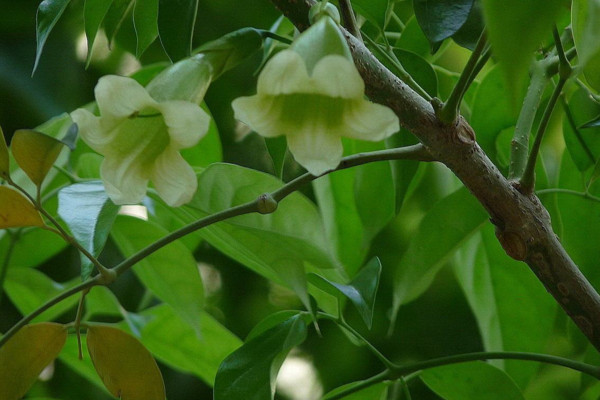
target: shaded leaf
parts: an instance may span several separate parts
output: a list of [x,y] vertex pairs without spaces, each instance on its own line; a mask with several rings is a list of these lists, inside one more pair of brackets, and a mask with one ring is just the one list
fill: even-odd
[[108,390],[115,396],[123,400],[166,400],[166,395],[162,376],[155,361],[147,349],[135,338],[119,329],[113,327],[100,325],[89,325],[87,331],[87,345],[89,353],[95,368]]
[[158,27],[159,34],[162,45],[169,58],[173,61],[177,61],[190,55],[192,47],[192,40],[198,6],[198,0],[159,0]]
[[404,68],[415,81],[429,94],[433,97],[437,96],[438,86],[437,76],[431,64],[428,62],[421,56],[413,52],[401,49],[395,49],[394,52]]
[[524,400],[523,394],[514,382],[501,370],[484,362],[470,362],[466,363],[449,365],[434,368],[423,371],[419,377],[428,387],[445,400],[480,400],[485,393],[485,400]]
[[112,0],[111,6],[105,16],[104,21],[104,29],[110,45],[111,44],[125,21],[130,15],[136,0]]
[[517,108],[520,86],[526,81],[528,69],[535,50],[537,50],[544,38],[550,34],[561,7],[561,0],[485,0],[483,4],[484,13],[488,38],[491,44],[493,53],[502,68],[510,95],[511,107]]
[[351,2],[356,11],[362,15],[381,30],[385,28],[388,5],[389,0],[352,0]]
[[[385,399],[388,391],[389,383],[383,382],[368,387],[364,389],[358,391],[352,394],[342,397],[342,399],[349,400],[380,400]],[[336,395],[342,391],[347,390],[360,385],[364,384],[364,381],[357,381],[344,385],[333,390],[324,395],[323,400],[327,400],[332,397]]]
[[309,274],[308,281],[321,289],[337,297],[341,294],[349,299],[357,309],[363,320],[369,329],[371,328],[376,295],[379,284],[379,280],[382,268],[379,259],[376,257],[369,261],[363,269],[359,271],[352,281],[346,285],[330,281],[316,274]]
[[394,316],[400,307],[421,295],[429,287],[437,273],[445,264],[454,253],[456,249],[486,222],[488,215],[476,199],[464,187],[444,198],[434,205],[422,220],[417,233],[411,240],[408,248],[400,260],[394,278]]
[[0,126],[0,179],[8,179],[10,174],[9,161],[9,155],[7,146],[4,134],[2,129]]
[[[104,189],[103,183],[99,181],[90,181],[71,185],[61,189],[58,195],[59,203],[58,214],[68,226],[76,240],[95,257],[99,255],[107,240],[113,223],[119,209],[108,197]],[[93,270],[92,262],[81,253],[81,277],[83,281],[89,278]]]
[[54,138],[33,130],[17,130],[12,138],[11,145],[12,154],[17,162],[36,186],[40,187],[44,179],[58,157],[64,145],[64,143]]
[[580,88],[572,94],[568,101],[566,114],[563,120],[563,135],[568,152],[579,171],[585,171],[596,163],[600,156],[600,127],[590,126],[583,129],[580,127],[597,116],[600,111],[600,105],[590,99],[586,91]]
[[62,15],[70,1],[71,0],[43,0],[38,7],[36,17],[36,41],[37,45],[36,54],[33,70],[34,73],[36,71],[46,41],[53,28]]
[[4,186],[0,186],[0,229],[4,229],[13,227],[36,226],[44,226],[44,222],[32,203],[20,193],[14,189]]
[[[171,243],[137,263],[133,269],[136,275],[148,289],[152,291],[158,298],[171,305],[182,319],[189,324],[200,334],[200,317],[204,301],[204,289],[197,265],[192,253],[185,245],[177,241]],[[124,256],[129,257],[168,234],[165,229],[154,223],[127,216],[119,216],[115,222],[111,234],[117,246]]]
[[600,35],[600,1],[596,0],[573,0],[572,5],[571,20],[571,24],[573,32],[573,37],[577,51],[578,59],[578,67],[582,69],[588,83],[596,90],[600,90],[600,41],[597,40]]
[[96,35],[106,15],[112,4],[113,0],[85,0],[84,7],[84,20],[85,32],[87,40],[87,50],[86,67],[89,66],[91,59],[94,41],[95,41]]
[[133,13],[133,20],[137,38],[136,53],[136,57],[140,57],[144,52],[155,40],[158,36],[158,8],[159,0],[136,0]]
[[0,348],[0,398],[4,400],[20,400],[35,382],[41,371],[58,356],[67,338],[67,328],[63,325],[52,323],[38,323],[40,324],[27,325],[22,328]]
[[474,0],[413,0],[413,6],[416,18],[425,35],[431,43],[435,43],[440,42],[456,33],[465,23],[471,11]]
[[595,117],[595,118],[581,126],[581,128],[587,128],[596,127],[600,126],[600,116]]
[[483,15],[482,0],[475,0],[466,21],[456,33],[452,35],[452,38],[457,44],[470,50],[474,50],[483,30],[485,25]]
[[214,400],[244,399],[249,400],[272,400],[274,396],[276,376],[282,363],[290,350],[304,341],[307,333],[307,327],[302,315],[296,315],[248,341],[226,358],[220,366],[215,380],[214,393]]

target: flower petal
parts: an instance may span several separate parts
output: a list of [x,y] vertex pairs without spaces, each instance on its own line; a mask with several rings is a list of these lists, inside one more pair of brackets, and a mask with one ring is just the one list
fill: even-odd
[[148,181],[147,173],[141,163],[124,162],[124,159],[105,158],[101,166],[101,175],[107,194],[115,204],[135,204],[141,202],[145,195]]
[[298,53],[290,50],[283,50],[270,59],[260,74],[257,83],[257,93],[265,95],[274,95],[287,94],[301,92],[311,92],[311,85],[307,70],[304,61]]
[[170,206],[177,207],[190,201],[194,195],[197,189],[197,179],[194,171],[187,163],[178,152],[169,146],[165,150],[155,161],[152,173],[151,179],[160,197]]
[[103,154],[106,147],[106,136],[101,127],[100,118],[97,117],[90,112],[84,109],[77,109],[70,114],[72,121],[77,124],[79,136],[96,152]]
[[164,102],[159,104],[158,108],[163,114],[164,121],[168,128],[169,136],[171,145],[176,149],[188,148],[194,146],[207,132],[209,127],[210,119],[207,113],[196,104],[186,101],[174,100]]
[[95,88],[95,95],[101,116],[109,118],[126,118],[137,112],[149,107],[155,108],[157,104],[142,86],[134,79],[115,75],[108,75],[100,78]]
[[373,141],[380,141],[392,135],[400,129],[399,120],[396,114],[388,107],[361,99],[361,100],[349,103],[346,107],[343,116],[343,122],[340,134],[346,137],[357,139]]
[[305,168],[313,175],[317,176],[329,170],[337,167],[343,155],[343,148],[341,138],[336,135],[332,135],[325,130],[312,123],[312,127],[308,126],[303,128],[301,132],[293,134],[287,136],[287,144],[296,161]]
[[324,57],[316,64],[311,77],[314,88],[313,92],[332,97],[340,97],[346,99],[362,99],[364,94],[364,83],[353,62],[340,55],[330,55]]
[[243,122],[256,132],[265,137],[275,137],[286,133],[280,122],[282,116],[280,107],[275,108],[276,106],[277,97],[258,94],[253,96],[236,98],[232,103],[235,118]]

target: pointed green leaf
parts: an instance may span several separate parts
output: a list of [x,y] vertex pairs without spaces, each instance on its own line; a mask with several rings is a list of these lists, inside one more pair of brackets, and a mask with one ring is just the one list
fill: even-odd
[[[178,314],[200,334],[201,329],[200,320],[204,299],[203,285],[196,262],[191,251],[180,242],[173,242],[142,260],[134,267],[134,271],[143,284],[159,298],[174,308]],[[129,257],[168,234],[165,229],[154,223],[127,216],[119,216],[115,222],[111,234],[117,246],[125,257]]]
[[63,325],[52,323],[38,323],[40,324],[27,325],[22,328],[0,348],[0,398],[4,400],[19,400],[24,396],[37,379],[42,370],[58,356],[67,338],[67,328]]
[[37,45],[35,63],[34,62],[33,73],[37,68],[45,43],[50,33],[62,15],[70,1],[71,0],[43,0],[38,7],[36,17],[36,39]]
[[139,58],[144,52],[155,40],[158,36],[158,10],[159,0],[136,0],[133,13],[134,26],[135,28],[137,38],[136,55]]
[[372,325],[373,311],[382,267],[379,259],[376,257],[369,261],[363,269],[359,271],[353,280],[347,285],[342,284],[330,281],[316,274],[309,274],[308,278],[309,282],[314,284],[323,290],[335,296],[341,294],[349,299],[354,305],[358,311],[366,325],[370,329]]
[[11,145],[12,154],[17,162],[36,186],[40,187],[44,179],[53,165],[65,145],[63,142],[39,132],[32,130],[17,130],[12,138]]
[[5,137],[1,127],[0,128],[0,179],[5,179],[5,180],[9,178],[10,171],[9,164],[9,155]]
[[386,23],[386,19],[389,0],[352,0],[351,2],[353,6],[356,10],[358,12],[377,27],[382,30],[384,29]]
[[112,0],[112,3],[104,18],[104,29],[110,45],[111,44],[126,19],[131,16],[131,13],[136,0]]
[[198,8],[198,0],[159,0],[158,27],[161,42],[164,49],[167,54],[172,61],[177,61],[190,55],[192,47],[192,42],[193,34]]
[[123,400],[165,400],[166,396],[164,384],[161,373],[155,361],[149,351],[135,338],[119,329],[113,327],[100,325],[92,325],[87,328],[87,347],[95,368],[108,390],[115,396]]
[[306,323],[301,315],[296,315],[252,339],[244,344],[225,359],[219,368],[215,381],[214,392],[214,400],[244,399],[249,400],[272,400],[274,397],[276,377],[280,367],[290,350],[304,341],[307,333]]
[[[101,181],[92,181],[70,185],[60,190],[58,196],[59,201],[58,214],[68,226],[76,240],[87,250],[96,257],[100,254],[107,240],[111,228],[119,209],[108,197]],[[81,254],[81,274],[82,280],[88,279],[93,271],[93,265],[87,257]]]
[[87,39],[87,50],[86,67],[90,64],[94,41],[98,31],[106,15],[112,4],[113,0],[85,0],[84,9],[84,20],[85,32]]
[[36,226],[44,226],[44,222],[41,217],[41,216],[30,201],[20,193],[10,187],[0,186],[0,229],[4,229],[13,227]]
[[471,363],[456,364],[438,367],[423,371],[420,375],[421,380],[433,391],[445,400],[480,400],[484,394],[486,400],[524,400],[523,395],[518,387],[505,372],[491,365],[484,362],[469,362]]
[[561,9],[562,0],[485,0],[483,4],[487,32],[494,56],[498,61],[504,73],[505,80],[510,93],[511,107],[516,108],[518,101],[519,87],[526,81],[528,69],[534,53],[539,47],[544,38],[550,35],[553,25]]
[[465,23],[471,11],[474,1],[475,0],[413,0],[413,6],[416,18],[424,33],[431,43],[438,43],[455,34]]
[[394,278],[394,315],[398,310],[400,306],[407,303],[421,295],[430,285],[438,272],[461,245],[486,222],[488,215],[476,199],[464,187],[444,198],[434,205],[421,222],[417,234],[412,239],[408,248],[400,260]]

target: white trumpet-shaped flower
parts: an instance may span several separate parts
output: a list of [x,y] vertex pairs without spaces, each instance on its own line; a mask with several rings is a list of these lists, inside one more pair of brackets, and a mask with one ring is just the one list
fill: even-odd
[[71,118],[78,126],[80,136],[91,148],[105,157],[101,166],[101,176],[108,196],[117,204],[134,204],[140,202],[145,195],[148,183],[151,180],[160,197],[170,206],[178,206],[190,201],[197,188],[197,180],[193,169],[180,155],[179,150],[194,146],[208,131],[209,117],[198,105],[187,101],[175,100],[156,102],[141,85],[131,78],[110,75],[101,78],[94,90],[100,115],[98,118],[87,110],[79,109],[71,113]]
[[289,149],[298,163],[315,176],[337,167],[343,154],[341,137],[375,141],[379,141],[399,131],[399,120],[392,110],[384,106],[372,103],[364,98],[364,83],[353,62],[347,45],[335,23],[329,16],[323,16],[297,39],[288,50],[281,51],[268,62],[258,78],[257,95],[235,99],[232,105],[236,118],[250,126],[253,130],[266,137],[285,135]]

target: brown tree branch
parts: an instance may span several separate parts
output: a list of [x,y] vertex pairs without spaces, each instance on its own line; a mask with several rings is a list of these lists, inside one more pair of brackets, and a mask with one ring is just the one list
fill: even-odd
[[[369,52],[367,48],[348,32],[344,32],[354,58],[355,63],[365,82],[367,95],[374,101],[388,106],[396,112],[403,126],[414,134],[428,149],[433,156],[447,166],[456,175],[487,210],[496,229],[498,239],[509,256],[518,260],[526,262],[546,288],[595,347],[600,351],[600,297],[563,248],[551,226],[549,214],[535,195],[522,193],[517,183],[506,179],[477,144],[474,131],[460,115],[455,124],[445,125],[438,120],[431,105],[390,72]],[[313,0],[271,0],[273,4],[301,30],[308,28],[308,11]]]

